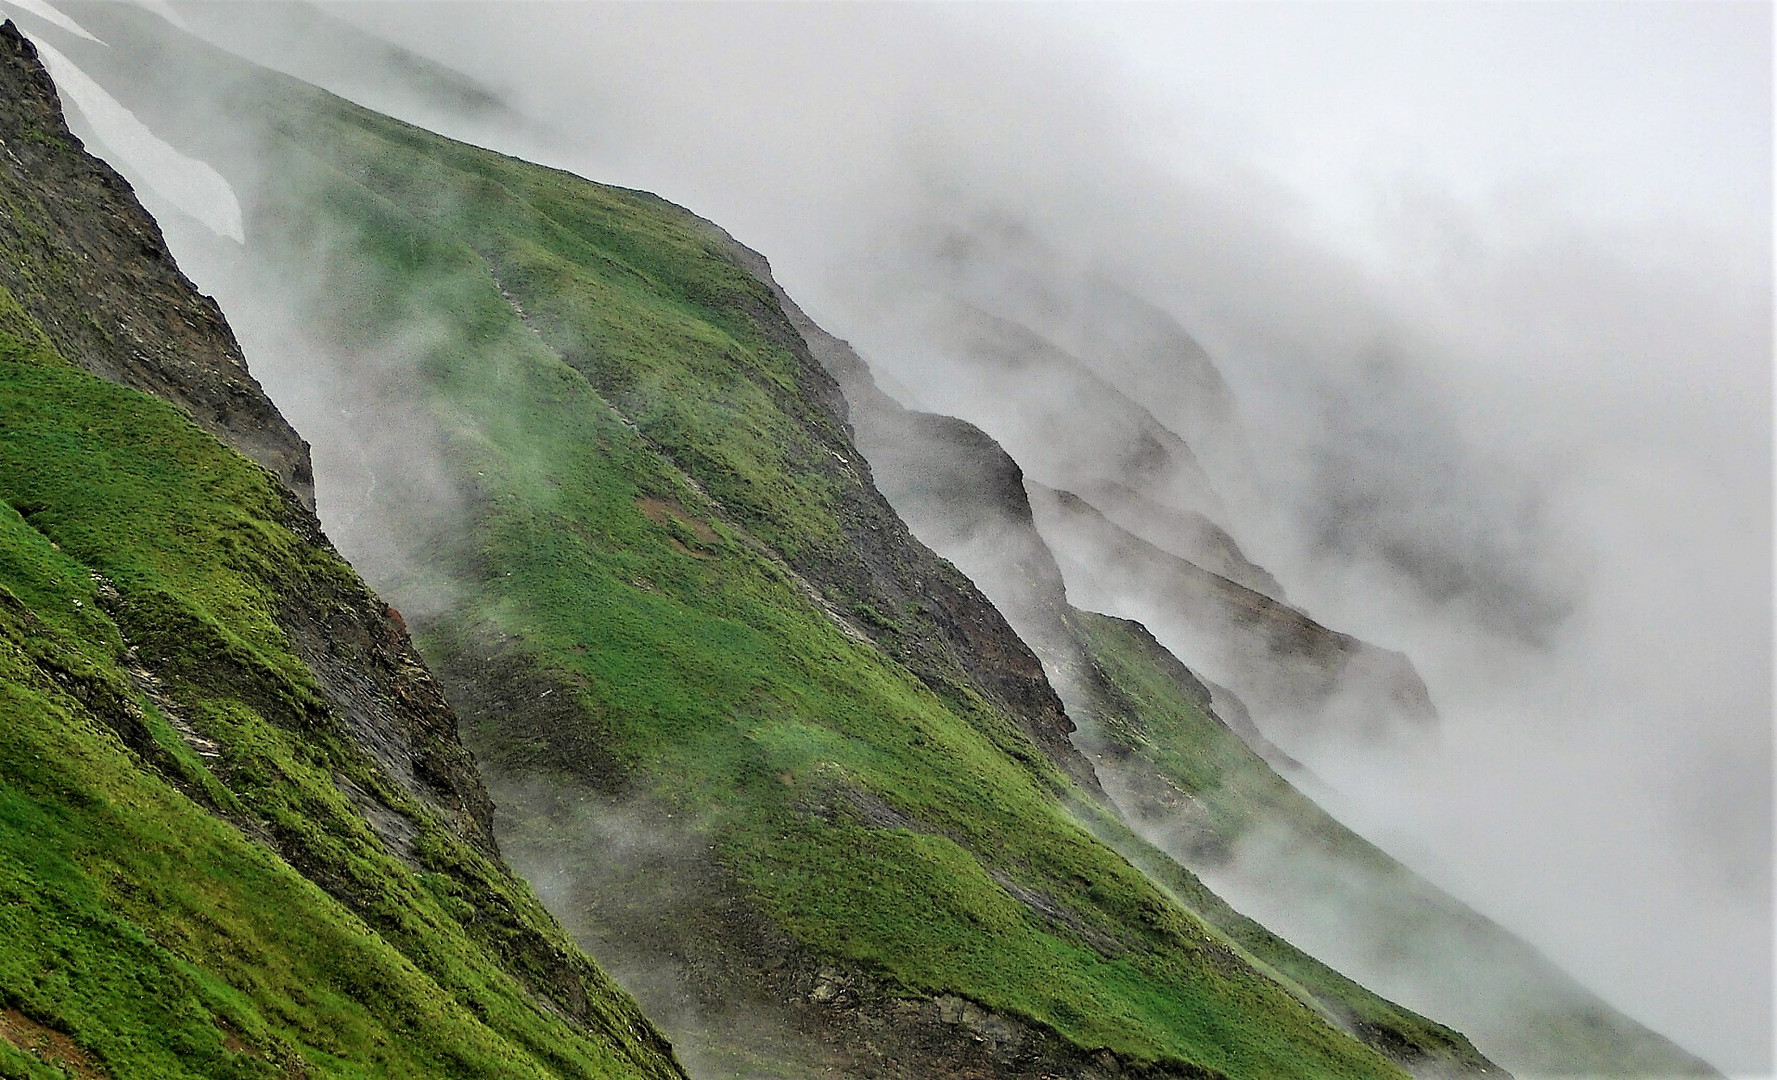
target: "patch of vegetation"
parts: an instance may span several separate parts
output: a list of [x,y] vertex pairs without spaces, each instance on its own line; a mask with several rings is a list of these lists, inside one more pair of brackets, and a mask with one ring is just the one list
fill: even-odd
[[[301,536],[290,496],[264,471],[203,433],[173,406],[86,375],[59,358],[10,295],[0,288],[0,732],[0,1009],[18,1022],[1,1025],[0,1072],[8,1076],[321,1077],[668,1077],[676,1075],[626,996],[577,953],[526,889],[362,754],[293,650],[275,616],[292,595],[362,587],[338,556]],[[578,1022],[537,998],[542,985],[503,944],[526,934],[552,942],[573,985],[558,981],[551,992],[587,999]],[[341,789],[354,786],[414,826],[406,862],[381,842]]]

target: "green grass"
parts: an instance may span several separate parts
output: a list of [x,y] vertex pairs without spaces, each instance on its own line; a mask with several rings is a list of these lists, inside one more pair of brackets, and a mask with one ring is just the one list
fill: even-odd
[[[1101,724],[1102,736],[1133,756],[1133,769],[1164,780],[1195,802],[1198,842],[1232,850],[1247,831],[1260,831],[1282,844],[1301,888],[1317,898],[1323,913],[1363,904],[1351,933],[1387,933],[1401,963],[1423,963],[1435,988],[1441,963],[1460,971],[1444,994],[1487,999],[1492,1016],[1469,1034],[1506,1065],[1537,1075],[1610,1076],[1713,1075],[1706,1065],[1614,1010],[1522,942],[1444,893],[1335,820],[1276,773],[1231,730],[1201,709],[1179,676],[1182,667],[1139,623],[1074,610],[1069,621],[1087,653],[1109,681],[1121,706]],[[1108,832],[1107,837],[1240,946],[1309,996],[1377,1033],[1400,1052],[1474,1061],[1468,1039],[1372,993],[1235,912],[1165,856]]]
[[[299,534],[291,500],[268,474],[201,432],[172,406],[88,376],[57,357],[9,294],[0,289],[0,732],[0,1003],[74,1039],[101,1073],[117,1077],[666,1077],[674,1070],[637,1032],[635,1006],[567,942],[527,890],[358,752],[277,624],[283,597],[363,590],[338,557]],[[583,1027],[540,1005],[520,939],[545,940],[592,1005]],[[412,868],[390,854],[339,790],[342,776],[409,818],[418,828]],[[220,758],[203,759],[128,674],[132,663],[153,670],[182,723],[220,747]],[[59,1075],[31,1054],[6,1046],[0,1062],[4,1075]]]
[[[413,389],[424,394],[475,512],[463,535],[431,552],[424,573],[449,572],[458,604],[421,637],[434,662],[468,671],[490,642],[572,694],[573,717],[542,725],[495,713],[470,734],[495,776],[583,780],[590,746],[615,765],[625,782],[695,819],[750,901],[815,954],[862,964],[911,996],[951,992],[1044,1026],[1084,1049],[1108,1047],[1136,1061],[1190,1063],[1241,1078],[1400,1076],[1395,1066],[1344,1034],[1084,827],[1063,804],[1070,785],[1005,714],[963,686],[935,691],[884,650],[847,636],[763,550],[773,551],[824,586],[844,581],[848,473],[833,467],[829,449],[855,453],[828,417],[808,403],[808,376],[772,335],[768,296],[689,215],[644,194],[611,189],[448,141],[341,105],[282,128],[275,153],[292,164],[254,243],[287,252],[352,292],[324,292],[306,317],[342,349],[375,349],[419,326],[442,327],[413,353]],[[906,827],[874,828],[846,810],[846,792],[868,793],[904,816]],[[1013,897],[994,875],[1049,896],[1070,921],[1050,921]],[[881,628],[903,623],[864,597],[831,590],[840,607]],[[669,500],[679,511],[649,516],[646,501]],[[531,316],[521,323],[495,282]]]
[[1392,859],[1345,827],[1289,783],[1222,722],[1200,707],[1178,676],[1184,667],[1138,623],[1075,609],[1069,612],[1069,622],[1088,654],[1112,684],[1121,708],[1102,718],[1102,734],[1110,743],[1132,752],[1196,802],[1203,812],[1196,819],[1206,828],[1205,842],[1227,848],[1258,821],[1279,821],[1327,846],[1353,865],[1380,872],[1396,866]]
[[[1283,779],[1231,730],[1201,707],[1177,676],[1182,666],[1138,623],[1075,609],[1068,618],[1087,653],[1113,686],[1121,709],[1102,718],[1102,736],[1126,750],[1196,803],[1206,840],[1230,849],[1247,829],[1282,826],[1334,853],[1354,872],[1389,873],[1398,869],[1391,859],[1332,818]],[[1107,825],[1099,833],[1179,896],[1181,900],[1282,979],[1359,1030],[1374,1032],[1399,1056],[1441,1059],[1479,1068],[1487,1063],[1463,1035],[1376,995],[1235,911],[1169,858]]]
[[[263,180],[246,259],[267,275],[262,292],[341,358],[394,364],[377,390],[415,402],[435,420],[470,517],[458,529],[399,538],[416,557],[389,578],[395,592],[457,601],[422,637],[434,665],[473,678],[481,660],[515,660],[572,705],[547,716],[518,707],[485,713],[473,739],[493,775],[553,783],[566,799],[609,784],[684,812],[749,902],[820,958],[849,958],[910,996],[952,992],[1045,1026],[1084,1049],[1107,1045],[1134,1059],[1198,1063],[1238,1077],[1401,1076],[1400,1071],[1325,1022],[1332,1011],[1404,1025],[1435,1045],[1441,1032],[1288,950],[1071,788],[1009,719],[955,678],[908,670],[930,619],[855,588],[856,478],[832,459],[856,450],[808,396],[809,379],[783,341],[766,293],[689,214],[647,194],[613,189],[475,149],[328,100],[289,81],[238,64],[228,77],[230,120],[264,120]],[[196,517],[169,521],[149,496],[74,515],[33,501],[22,561],[68,557],[71,589],[92,566],[135,581],[77,649],[7,681],[17,685],[88,655],[92,670],[115,670],[118,643],[153,639],[184,672],[181,709],[231,748],[223,766],[201,762],[152,707],[141,708],[159,751],[126,750],[99,719],[62,700],[93,749],[136,767],[131,783],[198,821],[280,821],[286,853],[348,868],[312,905],[295,904],[288,921],[374,935],[413,965],[414,977],[332,968],[307,944],[330,939],[320,928],[260,954],[206,958],[150,925],[140,935],[171,958],[112,963],[116,971],[196,967],[229,987],[211,1012],[254,1044],[337,1066],[336,1027],[364,1046],[399,1040],[433,1071],[457,1073],[485,1037],[453,1021],[418,1030],[390,1001],[460,1004],[511,1051],[515,1076],[541,1061],[570,1076],[596,1053],[529,1014],[502,967],[526,970],[508,940],[549,931],[531,898],[428,820],[420,872],[390,862],[338,800],[329,771],[377,782],[326,720],[270,621],[265,591],[294,587],[279,566],[248,568],[284,538],[226,510],[252,485],[190,502]],[[1233,812],[1277,794],[1127,649],[1123,688],[1138,699],[1145,751],[1219,810]],[[137,998],[84,988],[31,1004],[32,1014],[71,1030],[109,1008],[127,1029]],[[79,837],[128,824],[77,816],[114,797],[106,777],[39,791],[42,806],[73,800],[76,830],[44,848],[80,852]],[[848,637],[779,565],[792,565],[881,647]],[[866,792],[903,815],[904,827],[875,827],[850,809],[849,794]],[[210,55],[199,50],[133,74],[182,82]],[[19,774],[75,744],[50,724]],[[1069,917],[1045,920],[999,883],[1041,892]],[[187,574],[185,543],[223,557],[224,575]],[[138,917],[97,885],[84,919]],[[207,124],[185,116],[181,146],[203,158]],[[151,522],[119,557],[105,533],[135,528],[138,511]],[[47,1072],[0,1043],[0,1072]],[[176,564],[144,569],[138,555],[171,541]],[[237,834],[227,852],[290,868]],[[625,1024],[622,1002],[589,974],[588,989]],[[38,483],[15,445],[7,482]],[[228,661],[228,678],[207,685],[211,655]],[[142,399],[118,397],[91,411],[139,408]],[[51,492],[59,500],[86,498],[71,480]],[[384,783],[378,795],[425,820]],[[140,446],[68,440],[122,454]],[[225,934],[250,943],[280,927]],[[303,573],[331,573],[298,551]],[[144,15],[144,36],[173,33]],[[179,837],[202,830],[174,815]],[[501,286],[530,314],[519,321]]]

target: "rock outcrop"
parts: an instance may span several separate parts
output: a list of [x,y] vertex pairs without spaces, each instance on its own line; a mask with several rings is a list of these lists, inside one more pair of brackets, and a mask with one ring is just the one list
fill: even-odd
[[151,393],[184,409],[199,426],[272,472],[311,510],[314,504],[314,482],[308,446],[275,409],[247,368],[241,349],[214,300],[198,293],[170,256],[158,225],[139,205],[129,184],[106,163],[84,152],[62,118],[60,97],[34,50],[15,26],[7,25],[3,48],[14,67],[0,106],[0,131],[6,132],[0,160],[0,243],[11,257],[0,261],[0,280],[64,355],[95,375]]

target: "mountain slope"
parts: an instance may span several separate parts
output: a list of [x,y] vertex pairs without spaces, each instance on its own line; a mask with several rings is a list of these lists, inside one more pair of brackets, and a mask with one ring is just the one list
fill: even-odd
[[[1132,419],[1142,413],[1180,439],[1218,481],[1250,482],[1253,466],[1235,400],[1213,358],[1171,316],[1095,270],[1046,243],[1031,224],[1002,213],[971,208],[967,201],[951,200],[932,219],[947,222],[916,243],[933,257],[921,262],[919,279],[907,282],[909,294],[942,297],[934,317],[926,318],[938,354],[1000,366],[1008,360],[1031,367],[1065,391],[1061,397],[1089,403],[1093,428],[1103,429],[1106,415]],[[984,355],[971,355],[971,319],[946,318],[942,310],[959,305],[986,314],[1013,332],[997,336]],[[980,406],[981,401],[961,395],[954,404]],[[1098,457],[1104,447],[1087,444],[1087,457]],[[1099,457],[1100,478],[1112,478]],[[952,402],[921,402],[936,409]],[[1013,438],[1001,441],[1016,450]]]
[[[1073,618],[1097,671],[1113,688],[1117,706],[1105,722],[1100,772],[1137,829],[1270,929],[1370,988],[1460,1026],[1489,1056],[1526,1076],[1652,1077],[1717,1076],[1717,1071],[1663,1037],[1615,1010],[1510,932],[1469,909],[1345,828],[1270,769],[1215,715],[1208,689],[1137,623],[1081,612]],[[1286,958],[1275,962],[1291,976],[1318,990],[1323,977]],[[1249,940],[1237,925],[1217,923],[1245,945]]]
[[1224,513],[1221,500],[1189,444],[1145,409],[1094,372],[1088,365],[1018,321],[990,314],[963,300],[934,301],[926,329],[938,355],[966,355],[972,362],[921,370],[919,405],[943,412],[958,412],[960,406],[970,406],[981,424],[1016,456],[1027,470],[1047,484],[1079,489],[1098,483],[1117,483],[1172,508],[1218,517]]
[[[1294,791],[1254,757],[1241,739],[1202,712],[1208,730],[1165,729],[1153,739],[1139,737],[1142,711],[1104,670],[1095,617],[1068,605],[1059,568],[1035,529],[1018,465],[985,433],[958,419],[908,411],[882,394],[849,346],[821,330],[785,296],[786,310],[817,356],[833,370],[851,402],[860,448],[872,462],[885,493],[907,516],[916,533],[957,561],[996,600],[1054,674],[1071,714],[1084,721],[1079,743],[1094,759],[1099,775],[1135,823],[1145,824],[1127,786],[1140,774],[1126,768],[1134,749],[1166,748],[1174,757],[1198,763],[1184,781],[1223,778],[1216,764],[1231,757],[1238,763],[1225,769],[1232,787],[1268,782],[1294,796]],[[1237,913],[1164,854],[1108,828],[1101,835],[1254,956],[1302,987],[1355,1034],[1420,1075],[1458,1074],[1488,1065],[1461,1035],[1377,997]],[[1231,843],[1255,817],[1250,806],[1239,804],[1201,818],[1195,844]],[[1162,786],[1170,808],[1190,801],[1175,780]],[[1168,684],[1161,699],[1173,702],[1178,692]],[[769,271],[761,259],[753,269],[768,281]],[[1197,783],[1191,789],[1204,794],[1217,784]],[[1138,671],[1151,657],[1144,655],[1135,661]]]
[[[206,126],[168,114],[167,134],[229,175],[248,206],[247,272],[280,284],[316,353],[353,387],[369,428],[396,387],[431,423],[422,436],[456,497],[448,517],[405,506],[412,559],[384,579],[433,603],[415,621],[507,809],[500,833],[586,940],[680,972],[686,1039],[711,1069],[733,1073],[1030,1076],[1143,1067],[1163,1076],[1399,1076],[1399,1071],[1093,836],[1118,828],[1099,808],[1038,662],[964,578],[913,542],[875,490],[849,439],[839,394],[769,295],[695,217],[649,196],[606,188],[447,141],[235,66],[229,110],[262,122],[252,155],[281,165],[255,177]],[[371,457],[366,466],[385,492],[409,459]],[[139,112],[154,117],[155,71],[143,64]],[[183,70],[222,59],[173,41]],[[610,858],[647,847],[614,875],[644,891],[611,886]],[[776,1021],[779,1043],[754,1036],[762,1020]],[[130,12],[81,13],[88,26]]]
[[[0,239],[6,282],[0,284],[0,741],[0,1073],[11,1077],[495,1076],[682,1077],[668,1047],[623,992],[581,954],[499,859],[490,830],[490,806],[445,705],[394,613],[370,593],[323,539],[312,513],[275,477],[194,424],[258,450],[295,480],[301,447],[243,370],[225,323],[180,275],[126,184],[69,136],[36,55],[10,23],[0,26],[0,199],[8,231]],[[166,392],[179,408],[90,372]]]
[[[170,41],[130,40],[138,13],[81,9],[130,55],[83,52],[179,145],[218,164],[249,197],[251,242],[234,263],[245,296],[277,297],[300,360],[339,384],[364,489],[352,505],[359,542],[398,548],[378,570],[411,609],[500,786],[503,838],[562,916],[695,1046],[703,1070],[747,1074],[1034,1075],[1063,1068],[1092,1075],[1150,1060],[1166,1071],[1272,1075],[1389,1069],[1303,1014],[1359,1027],[1380,1015],[1391,1028],[1364,1032],[1375,1048],[1415,1023],[1447,1059],[1390,1046],[1417,1068],[1485,1069],[1457,1037],[1363,992],[1297,953],[1294,973],[1259,957],[1268,937],[1082,797],[1089,785],[1029,655],[967,586],[905,539],[845,436],[844,404],[766,296],[732,271],[751,262],[704,223],[643,194],[600,188],[397,126]],[[218,64],[234,92],[222,104],[178,100],[192,64]],[[1080,823],[1164,884],[1158,895],[1079,832]],[[1201,930],[1216,972],[1179,945]]]
[[[1070,819],[1061,805],[1074,752],[1055,722],[1061,708],[1005,682],[1009,673],[1040,681],[1040,667],[963,579],[912,544],[870,485],[836,413],[810,409],[835,395],[750,278],[709,250],[694,219],[649,197],[597,187],[457,147],[342,108],[303,150],[382,164],[381,206],[351,222],[365,236],[425,237],[431,270],[454,265],[459,309],[507,317],[498,352],[430,356],[445,402],[473,400],[474,430],[453,435],[477,484],[476,552],[461,564],[462,601],[428,627],[432,654],[460,694],[502,676],[511,688],[553,687],[561,707],[469,709],[476,741],[536,850],[584,844],[555,808],[601,794],[686,817],[692,857],[680,881],[708,880],[722,923],[663,924],[661,910],[620,909],[593,873],[579,874],[580,919],[716,968],[705,997],[735,985],[784,1002],[789,1026],[814,1004],[873,1034],[878,1061],[836,1038],[858,1067],[939,1075],[970,1065],[968,1021],[946,1039],[945,1014],[917,1004],[954,995],[992,1010],[979,1021],[1001,1070],[1041,1070],[1098,1048],[1181,1075],[1360,1075],[1391,1070],[1241,960]],[[501,189],[460,216],[454,209],[492,180]],[[400,279],[374,299],[383,310],[402,308]],[[514,797],[525,782],[549,781],[541,798]],[[607,752],[587,760],[585,725]]]
[[[1033,498],[1063,498],[1024,480],[1017,463],[986,434],[959,419],[909,412],[878,390],[867,367],[850,346],[817,327],[784,298],[797,327],[846,391],[860,443],[883,489],[919,535],[966,570],[1040,653],[1082,729],[1079,738],[1113,799],[1136,830],[1177,862],[1120,847],[1243,947],[1322,999],[1369,1042],[1429,1073],[1450,1049],[1435,1027],[1350,982],[1347,975],[1460,1027],[1496,1059],[1531,1076],[1648,1076],[1717,1075],[1706,1064],[1614,1010],[1504,929],[1465,907],[1348,830],[1284,779],[1302,768],[1254,731],[1239,697],[1197,677],[1139,624],[1074,608],[1055,557],[1038,531]],[[1285,642],[1303,634],[1337,644],[1340,639],[1284,606],[1121,532],[1083,505],[1074,509],[1114,536],[1125,562],[1150,561],[1149,576],[1123,569],[1130,591],[1141,583],[1199,619],[1228,619],[1230,609],[1283,622]],[[1188,866],[1265,923],[1263,927],[1176,870]],[[1247,668],[1267,677],[1261,653],[1254,648]],[[1261,629],[1222,633],[1222,641],[1266,633]]]

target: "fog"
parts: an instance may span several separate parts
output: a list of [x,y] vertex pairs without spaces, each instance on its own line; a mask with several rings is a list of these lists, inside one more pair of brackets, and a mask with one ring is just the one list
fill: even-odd
[[[1770,406],[1770,12],[1731,6],[1324,7],[910,8],[452,7],[447,15],[386,5],[343,13],[496,86],[543,132],[458,131],[685,203],[771,257],[779,278],[814,316],[913,394],[944,360],[908,332],[951,238],[1018,231],[1172,312],[1208,349],[1232,387],[1258,468],[1252,491],[1224,490],[1236,535],[1300,605],[1328,624],[1409,653],[1427,679],[1445,728],[1437,751],[1397,760],[1320,753],[1314,766],[1345,798],[1338,811],[1415,866],[1528,938],[1615,1003],[1733,1072],[1770,1070]],[[947,401],[952,410],[981,421],[996,403]]]
[[[955,322],[940,314],[959,297],[1033,327],[1055,318],[1026,285],[1110,281],[1173,317],[1205,348],[1227,383],[1240,436],[1182,429],[1217,487],[1223,526],[1317,620],[1411,656],[1443,718],[1438,744],[1386,753],[1326,741],[1300,746],[1342,817],[1433,880],[1528,939],[1612,1002],[1733,1074],[1772,1072],[1771,10],[1760,5],[1015,7],[448,5],[327,5],[327,9],[478,81],[421,84],[384,64],[346,62],[260,20],[182,6],[193,27],[263,60],[440,131],[682,202],[771,258],[778,279],[826,329],[849,339],[907,404],[953,412],[1004,438],[1011,396],[955,367]],[[1171,372],[1122,369],[1112,382],[1167,423]]]

